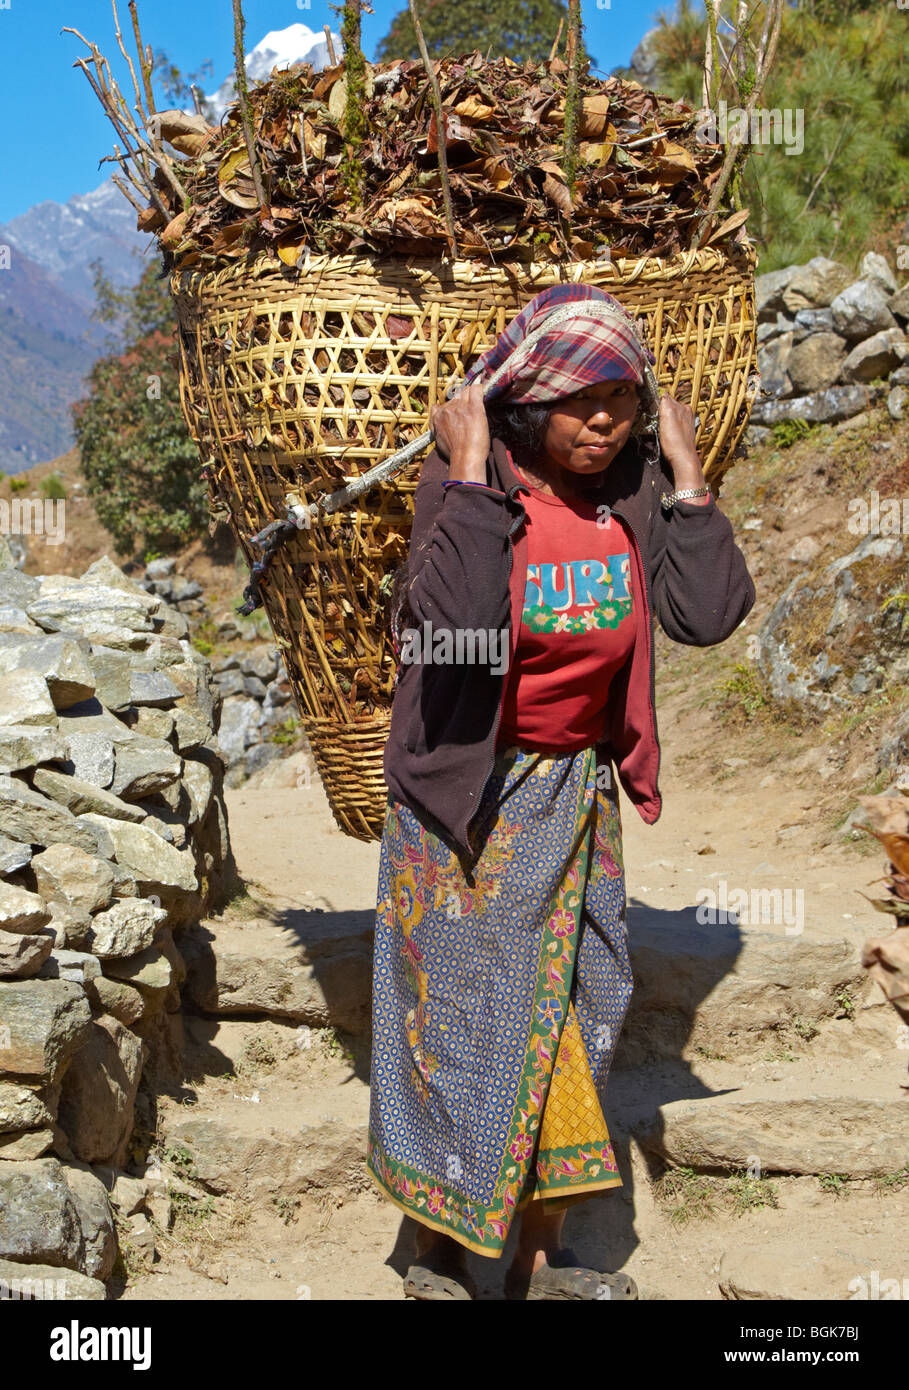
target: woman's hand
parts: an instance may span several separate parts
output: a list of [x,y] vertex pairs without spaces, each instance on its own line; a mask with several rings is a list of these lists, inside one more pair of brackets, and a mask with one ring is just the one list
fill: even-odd
[[430,424],[441,449],[450,459],[449,479],[487,483],[486,463],[491,442],[484,402],[484,386],[482,382],[475,382],[460,390],[450,401],[432,407],[430,411]]
[[660,445],[663,454],[671,466],[676,490],[685,488],[705,486],[705,480],[695,443],[696,429],[694,411],[689,407],[664,392],[660,397],[659,420]]

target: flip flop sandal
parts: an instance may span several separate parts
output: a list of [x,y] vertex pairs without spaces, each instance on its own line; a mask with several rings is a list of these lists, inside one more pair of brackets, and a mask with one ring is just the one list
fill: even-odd
[[456,1256],[427,1254],[419,1257],[420,1261],[410,1266],[404,1280],[405,1297],[423,1301],[469,1301],[476,1298],[476,1286],[462,1259]]
[[611,1274],[595,1271],[580,1265],[575,1255],[570,1250],[561,1250],[555,1257],[558,1263],[546,1263],[532,1275],[528,1283],[522,1278],[518,1278],[509,1270],[505,1282],[505,1296],[510,1299],[523,1297],[527,1300],[577,1300],[628,1301],[638,1299],[639,1295],[634,1281],[624,1273]]

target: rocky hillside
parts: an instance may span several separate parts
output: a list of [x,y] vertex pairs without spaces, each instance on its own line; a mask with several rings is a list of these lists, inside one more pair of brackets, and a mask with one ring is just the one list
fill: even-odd
[[105,1172],[125,1168],[140,1134],[152,1125],[157,1091],[181,1066],[180,986],[186,967],[176,944],[180,933],[225,899],[234,882],[216,734],[219,710],[206,659],[188,643],[186,618],[137,586],[106,558],[96,562],[82,578],[29,576],[14,568],[7,548],[0,563],[0,1276],[57,1279],[61,1298],[101,1298],[118,1254]]
[[784,421],[833,423],[855,417],[879,400],[885,400],[892,419],[901,419],[909,406],[909,342],[905,330],[909,317],[909,281],[901,288],[886,257],[869,251],[863,258],[857,276],[841,263],[818,256],[803,266],[790,266],[757,278],[758,336],[762,397],[751,414],[752,439],[767,438],[766,427]]

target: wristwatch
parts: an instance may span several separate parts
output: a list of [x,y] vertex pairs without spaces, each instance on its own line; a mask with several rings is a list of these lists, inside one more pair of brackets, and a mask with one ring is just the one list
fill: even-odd
[[708,496],[710,492],[709,486],[702,486],[702,487],[677,490],[668,495],[664,493],[661,497],[661,505],[667,509],[671,509],[675,502],[691,498]]

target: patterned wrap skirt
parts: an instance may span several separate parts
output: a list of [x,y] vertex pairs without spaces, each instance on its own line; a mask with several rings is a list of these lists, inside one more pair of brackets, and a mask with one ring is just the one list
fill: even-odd
[[432,821],[389,797],[380,854],[373,982],[373,1026],[368,1171],[381,1192],[415,1220],[443,1232],[474,1252],[499,1257],[518,1209],[536,1198],[552,1213],[595,1191],[622,1185],[603,1113],[606,1079],[632,992],[618,795],[611,763],[597,765],[595,748],[551,755],[512,746],[500,749],[477,811],[479,855],[467,861],[435,834]]

